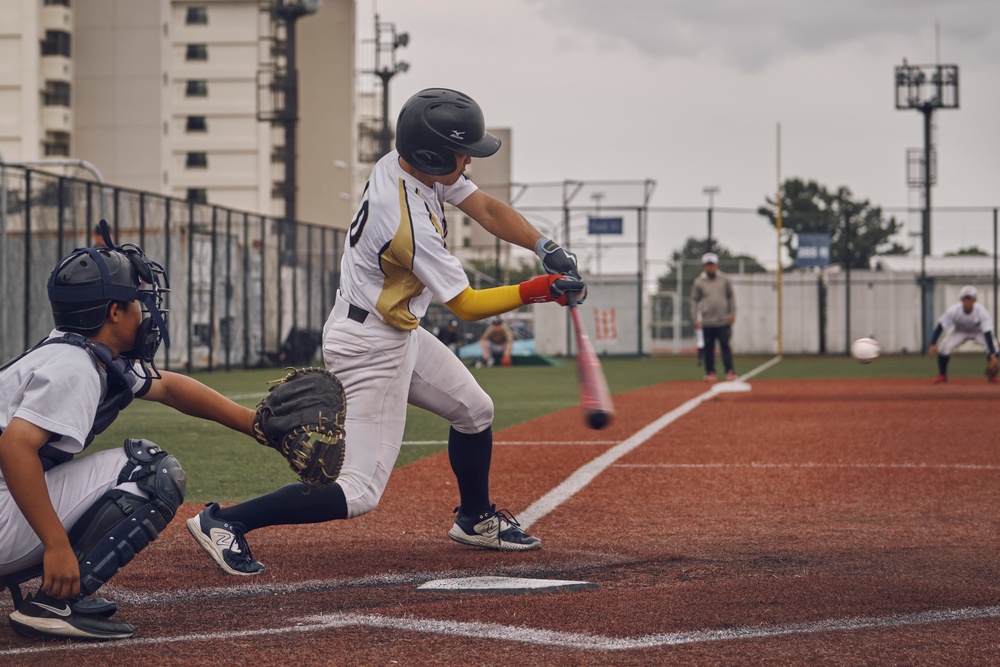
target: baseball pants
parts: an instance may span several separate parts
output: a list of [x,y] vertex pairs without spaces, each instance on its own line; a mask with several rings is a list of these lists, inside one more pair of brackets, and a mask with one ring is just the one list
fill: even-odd
[[[67,532],[93,504],[106,492],[116,487],[142,497],[148,496],[131,481],[118,486],[117,479],[127,460],[125,450],[121,447],[71,459],[45,472],[45,478],[53,508]],[[4,480],[0,479],[0,576],[18,572],[41,562],[44,551],[42,544],[13,499]]]
[[702,327],[704,334],[704,361],[706,374],[715,372],[715,345],[718,340],[723,365],[726,372],[734,369],[732,352],[730,346],[731,326],[727,325],[720,327]]
[[493,401],[478,384],[463,362],[431,333],[421,327],[406,332],[383,323],[376,315],[368,314],[361,323],[349,317],[349,304],[340,295],[324,327],[323,355],[326,368],[338,376],[344,387],[347,409],[345,424],[346,455],[341,474],[336,483],[343,488],[350,518],[365,514],[376,507],[385,489],[402,443],[408,403],[443,417],[460,433],[478,433],[493,424]]
[[[972,341],[985,350],[984,334],[981,332],[972,333],[959,331],[955,329],[951,329],[943,335],[937,346],[937,351],[938,355],[948,357],[959,347],[967,341]],[[994,337],[994,349],[1000,349],[995,336]]]

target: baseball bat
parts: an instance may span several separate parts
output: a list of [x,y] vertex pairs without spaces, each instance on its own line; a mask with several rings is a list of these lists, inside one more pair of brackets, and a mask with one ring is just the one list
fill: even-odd
[[581,399],[581,406],[584,410],[586,424],[591,428],[597,430],[604,428],[611,422],[614,412],[610,394],[600,362],[587,336],[581,323],[575,297],[571,295],[567,302],[570,310],[576,334],[578,379]]

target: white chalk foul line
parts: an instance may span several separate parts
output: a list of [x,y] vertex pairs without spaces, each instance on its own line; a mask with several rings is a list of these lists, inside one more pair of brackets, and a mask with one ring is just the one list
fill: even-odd
[[432,619],[401,618],[376,615],[344,614],[340,613],[309,616],[291,620],[294,625],[260,629],[133,639],[104,643],[63,643],[28,646],[2,650],[0,656],[24,655],[66,650],[92,650],[140,647],[171,643],[221,640],[319,631],[349,627],[364,627],[497,641],[510,641],[536,645],[563,647],[592,651],[620,651],[715,642],[773,638],[783,636],[876,629],[1000,617],[1000,606],[933,611],[877,617],[836,619],[764,627],[760,626],[654,634],[631,637],[611,637],[582,633],[570,633],[520,626]]
[[[582,440],[568,441],[564,440],[554,441],[505,441],[501,440],[492,442],[494,446],[550,445],[604,445],[602,446],[617,444],[619,440]],[[403,441],[403,446],[428,445],[446,445],[448,441],[444,440],[431,440],[427,441]]]
[[[630,437],[580,468],[573,473],[564,481],[517,515],[520,525],[526,530],[534,523],[545,516],[586,486],[595,478],[619,459],[639,446],[668,425],[691,411],[703,402],[716,396],[717,392],[712,388],[662,416]],[[780,361],[782,357],[778,356],[759,366],[742,377],[744,381],[764,371]]]
[[618,464],[614,467],[631,468],[669,468],[680,469],[689,468],[693,469],[730,468],[787,469],[910,469],[916,470],[933,469],[941,469],[983,471],[995,471],[1000,470],[1000,465],[972,464],[937,464],[915,463],[822,463],[814,462],[792,463],[768,463],[752,462],[750,463],[676,463],[654,464]]

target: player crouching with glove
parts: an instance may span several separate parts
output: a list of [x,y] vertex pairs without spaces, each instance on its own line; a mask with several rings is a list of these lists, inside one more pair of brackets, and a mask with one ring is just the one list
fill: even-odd
[[[522,530],[510,512],[496,507],[489,490],[494,404],[463,362],[430,332],[418,325],[435,295],[463,320],[482,320],[531,303],[556,302],[565,306],[571,293],[581,302],[586,292],[574,256],[546,238],[510,206],[480,191],[463,173],[473,158],[489,157],[500,148],[500,140],[486,131],[483,113],[476,102],[462,93],[438,87],[418,92],[404,104],[397,123],[396,150],[381,158],[373,169],[352,223],[341,263],[341,281],[335,306],[324,327],[323,355],[326,368],[342,382],[346,397],[345,458],[335,483],[318,487],[296,482],[259,498],[225,508],[213,503],[188,524],[194,534],[229,536],[238,544],[246,532],[270,525],[307,523],[358,517],[373,510],[379,503],[401,448],[408,403],[444,417],[449,423],[448,456],[457,481],[459,506],[448,534],[453,541],[486,549],[539,550],[542,541]],[[547,273],[520,284],[481,290],[472,289],[461,262],[448,251],[444,203],[455,206],[496,237],[528,249],[534,249]],[[249,557],[249,551],[229,549],[225,539],[197,539],[228,574],[258,574],[264,567]]]
[[[92,640],[124,639],[136,634],[133,625],[112,618],[118,607],[112,602],[91,595],[160,535],[183,501],[186,479],[177,459],[147,440],[126,439],[123,446],[75,458],[135,397],[156,401],[190,415],[209,419],[251,436],[254,413],[188,377],[156,370],[153,360],[161,339],[169,346],[162,300],[167,288],[165,272],[135,245],[113,246],[105,221],[100,221],[106,247],[78,249],[59,262],[50,275],[48,289],[56,327],[46,339],[0,369],[0,580],[10,589],[16,608],[9,623],[23,635]],[[34,594],[23,599],[19,584],[41,575],[42,583]]]

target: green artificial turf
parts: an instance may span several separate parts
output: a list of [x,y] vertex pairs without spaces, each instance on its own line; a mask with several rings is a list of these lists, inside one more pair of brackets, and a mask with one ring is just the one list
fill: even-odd
[[[188,475],[188,502],[239,501],[265,493],[296,479],[282,458],[272,450],[261,446],[250,438],[210,422],[190,418],[158,404],[137,400],[98,438],[88,452],[119,446],[125,437],[147,438],[177,456]],[[578,404],[579,398],[575,364],[570,361],[556,366],[520,366],[473,369],[472,373],[495,402],[495,431]],[[935,360],[917,356],[887,356],[865,366],[841,355],[832,356],[786,357],[753,379],[810,379],[898,377],[926,377],[928,381],[936,374]],[[612,394],[670,381],[700,380],[703,372],[692,355],[683,357],[611,358],[602,361]],[[196,373],[195,378],[251,408],[267,390],[267,382],[283,375],[281,369]],[[444,450],[448,432],[446,421],[419,409],[409,408],[404,441],[434,443],[404,446],[396,467]],[[984,361],[979,354],[954,355],[950,369],[952,377],[981,377]],[[767,356],[736,356],[737,372],[746,373],[772,358]]]

